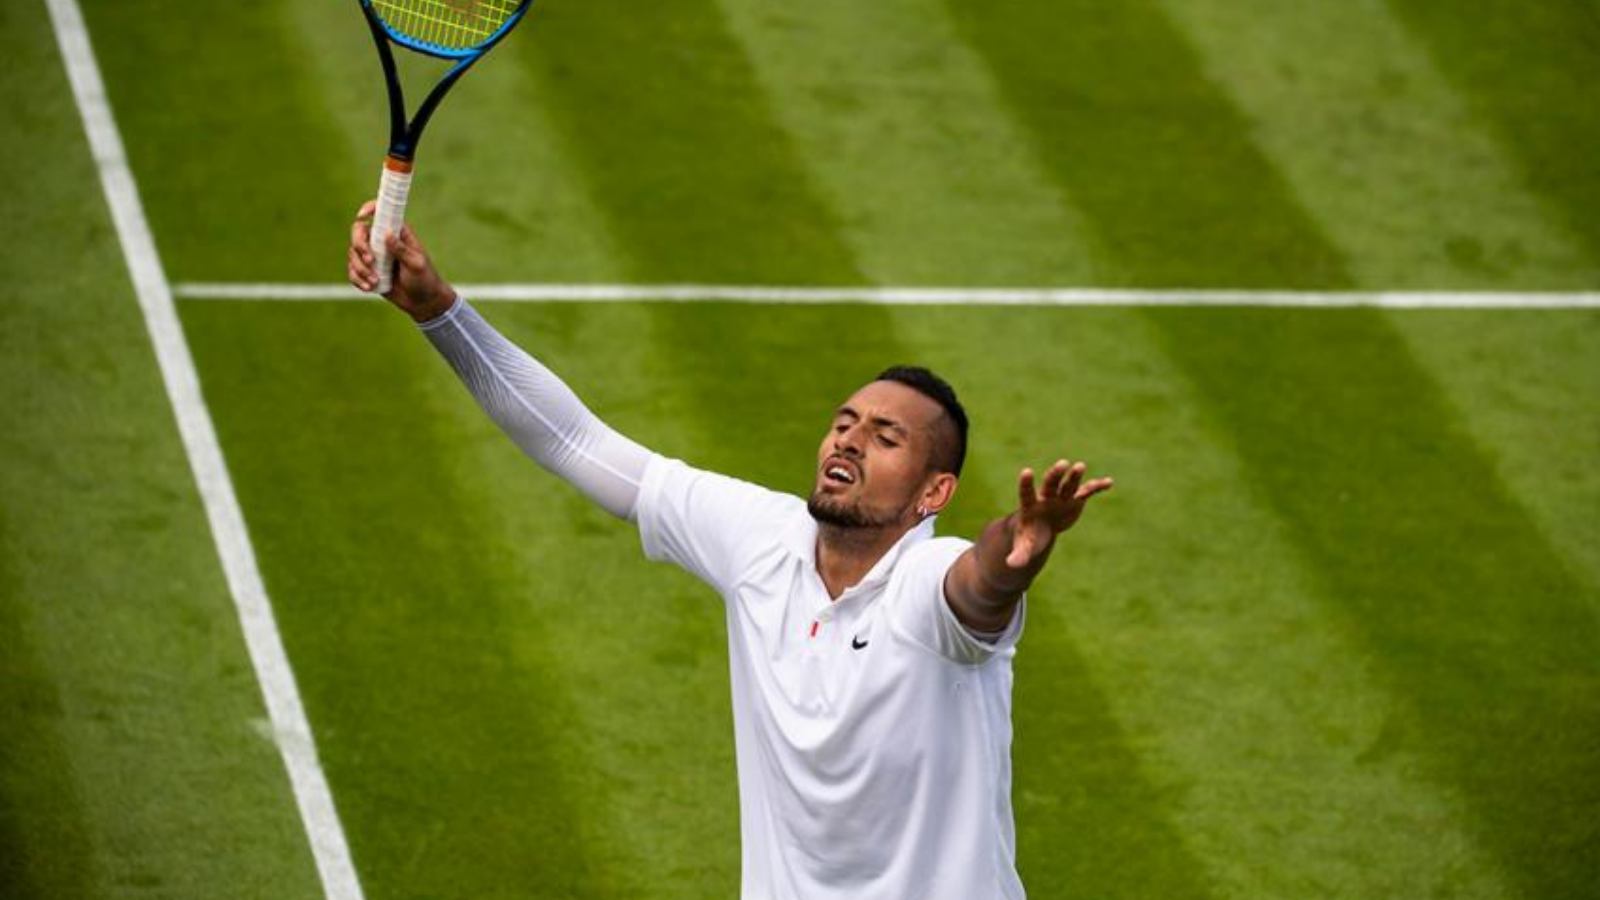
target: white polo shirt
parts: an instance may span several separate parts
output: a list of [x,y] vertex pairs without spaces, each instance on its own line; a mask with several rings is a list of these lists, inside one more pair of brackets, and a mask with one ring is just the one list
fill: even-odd
[[1010,772],[1012,656],[1024,621],[1021,607],[1000,639],[989,645],[970,636],[942,596],[945,573],[971,542],[934,536],[931,518],[907,533],[859,582],[831,601],[815,566],[816,525],[801,499],[656,456],[646,469],[635,512],[647,556],[676,563],[711,585],[725,599],[741,813],[742,897],[746,900],[891,900],[1021,898],[1025,894],[1016,872]]

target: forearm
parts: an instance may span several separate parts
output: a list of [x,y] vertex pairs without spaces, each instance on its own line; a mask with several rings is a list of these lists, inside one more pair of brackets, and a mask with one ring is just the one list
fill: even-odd
[[992,633],[1007,627],[1026,590],[1043,567],[1049,548],[1022,568],[1013,568],[1005,562],[1012,545],[1015,519],[1014,515],[991,521],[976,541],[952,566],[945,581],[946,598],[959,620],[971,631]]
[[631,518],[650,451],[619,434],[594,416],[560,378],[494,329],[462,298],[442,314],[419,324],[429,341],[446,359],[480,405],[529,457],[570,483],[617,517]]

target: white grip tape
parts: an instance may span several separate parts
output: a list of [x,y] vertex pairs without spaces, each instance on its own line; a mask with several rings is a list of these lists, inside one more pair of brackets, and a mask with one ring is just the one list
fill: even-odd
[[399,171],[386,162],[381,176],[377,207],[370,234],[370,245],[374,256],[378,279],[377,293],[386,294],[391,290],[393,277],[392,264],[386,245],[386,236],[391,233],[398,234],[402,229],[412,176],[411,171]]

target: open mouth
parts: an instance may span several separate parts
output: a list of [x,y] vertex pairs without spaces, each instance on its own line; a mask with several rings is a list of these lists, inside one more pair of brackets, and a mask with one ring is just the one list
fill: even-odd
[[835,483],[848,485],[858,483],[858,471],[848,464],[837,461],[830,461],[824,466],[823,473],[824,478]]

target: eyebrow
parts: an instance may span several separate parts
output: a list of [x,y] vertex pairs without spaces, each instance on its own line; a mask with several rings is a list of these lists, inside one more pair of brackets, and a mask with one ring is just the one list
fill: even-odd
[[[874,425],[881,428],[886,428],[895,432],[903,437],[909,438],[910,433],[908,429],[896,420],[881,416],[874,416],[871,420]],[[846,416],[856,420],[861,420],[861,415],[848,404],[839,408],[835,413],[835,417]]]

